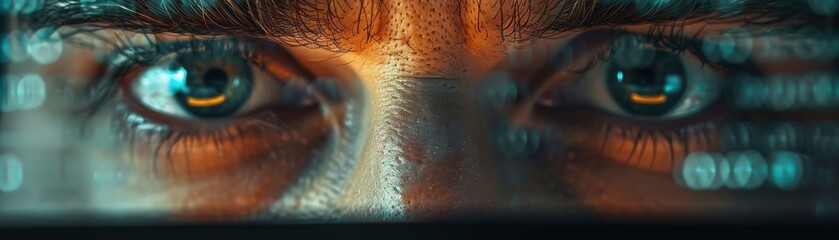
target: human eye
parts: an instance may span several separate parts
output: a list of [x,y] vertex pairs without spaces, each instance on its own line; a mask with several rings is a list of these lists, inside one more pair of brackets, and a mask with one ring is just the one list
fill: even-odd
[[[355,103],[360,95],[350,72],[335,73],[334,68],[312,68],[312,63],[301,63],[287,48],[274,42],[225,36],[204,36],[135,32],[116,29],[94,29],[73,26],[54,30],[65,46],[61,58],[29,71],[43,79],[45,100],[41,106],[5,118],[4,122],[19,122],[19,131],[37,136],[56,138],[55,145],[39,154],[19,149],[8,152],[24,163],[22,171],[28,180],[41,175],[32,171],[32,163],[55,161],[70,165],[59,169],[61,177],[29,180],[18,188],[42,191],[41,186],[63,180],[69,188],[96,188],[78,199],[67,200],[62,204],[74,204],[87,211],[108,215],[121,213],[195,219],[221,219],[254,218],[278,215],[317,217],[307,212],[314,211],[329,214],[324,205],[300,206],[297,202],[311,197],[335,202],[340,190],[332,186],[341,184],[354,158],[358,121],[353,119],[360,109]],[[20,123],[20,119],[33,114],[51,116],[45,125],[56,131],[38,130],[40,125]],[[38,139],[22,138],[23,144],[39,145]],[[69,70],[73,61],[85,63]],[[32,206],[48,204],[32,202]]]
[[[762,31],[736,28],[685,35],[681,25],[665,25],[641,31],[622,29],[594,30],[580,33],[565,42],[537,45],[533,48],[555,49],[544,54],[530,53],[531,65],[521,65],[514,61],[502,64],[500,70],[489,75],[484,82],[479,100],[492,108],[497,116],[490,125],[494,142],[509,164],[533,174],[551,175],[569,189],[569,194],[600,214],[678,216],[689,212],[706,211],[726,214],[751,213],[755,208],[732,207],[731,199],[744,202],[763,201],[784,205],[794,200],[785,191],[825,191],[832,183],[834,157],[823,147],[829,144],[830,109],[837,101],[831,90],[835,81],[829,65],[835,50],[827,44],[830,40],[823,35],[799,31]],[[749,191],[768,191],[772,197],[759,197]],[[815,195],[798,195],[806,199],[820,199]],[[810,51],[813,46],[819,47],[819,55]],[[794,207],[780,207],[781,211],[793,211]],[[819,200],[812,200],[813,205],[824,204]],[[809,144],[822,146],[818,151]],[[727,196],[723,189],[735,192]],[[533,180],[527,184],[541,184]]]
[[595,107],[616,115],[635,119],[660,120],[677,119],[690,116],[704,109],[719,98],[722,86],[720,74],[709,67],[705,67],[700,60],[695,57],[670,50],[641,45],[638,41],[644,41],[627,35],[624,39],[617,40],[617,46],[612,47],[611,58],[594,67],[578,80],[579,91],[575,91]]

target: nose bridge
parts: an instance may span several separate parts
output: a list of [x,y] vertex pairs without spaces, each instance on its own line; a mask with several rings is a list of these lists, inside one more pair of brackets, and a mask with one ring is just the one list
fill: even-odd
[[384,40],[371,47],[365,55],[374,64],[358,66],[371,93],[371,107],[367,143],[361,160],[372,178],[366,187],[376,195],[374,202],[370,207],[383,208],[387,218],[398,216],[411,218],[460,212],[463,207],[470,209],[487,205],[488,191],[480,188],[492,185],[484,183],[488,157],[479,156],[482,151],[480,120],[473,100],[474,90],[465,73],[469,63],[465,60],[467,51],[464,42],[464,33],[459,14],[458,1],[391,1],[382,30]]
[[474,204],[465,202],[474,191],[468,187],[478,185],[475,177],[481,174],[478,154],[480,146],[476,141],[478,129],[470,98],[472,90],[466,82],[449,79],[422,79],[406,77],[389,79],[381,84],[378,90],[381,97],[376,104],[376,111],[373,115],[371,129],[374,137],[370,159],[391,167],[398,175],[399,200],[408,216],[450,213],[460,206]]

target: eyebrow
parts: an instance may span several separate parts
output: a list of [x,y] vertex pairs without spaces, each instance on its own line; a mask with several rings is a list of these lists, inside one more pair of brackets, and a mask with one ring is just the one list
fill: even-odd
[[[516,29],[509,30],[520,35],[515,37],[521,39],[544,37],[570,31],[583,30],[600,27],[613,27],[649,24],[663,26],[683,26],[696,23],[716,24],[737,23],[745,28],[758,27],[774,27],[780,29],[789,29],[805,25],[832,24],[832,21],[825,21],[825,17],[820,17],[813,13],[806,0],[736,0],[722,1],[700,0],[561,0],[548,5],[539,6],[546,12],[557,10],[552,19],[542,22],[529,22],[507,25],[517,27],[530,27],[530,31],[523,31]],[[517,16],[510,16],[511,21],[516,21]]]
[[[168,0],[154,1],[108,0],[89,1],[77,0],[47,0],[40,12],[27,16],[24,21],[36,26],[46,26],[89,25],[151,33],[172,33],[217,36],[234,36],[258,39],[273,38],[296,39],[299,44],[313,43],[322,47],[334,45],[344,36],[343,30],[354,27],[371,36],[372,22],[377,11],[384,11],[381,1],[373,1],[352,13],[345,12],[350,0],[315,1],[299,0],[273,1],[261,0],[192,0],[180,1]],[[519,40],[547,37],[565,32],[600,27],[611,27],[646,24],[654,24],[712,22],[735,22],[750,26],[797,26],[808,24],[829,22],[812,13],[806,0],[743,0],[721,1],[699,0],[598,0],[547,0],[536,3],[529,1],[517,1],[513,5],[527,5],[510,9],[498,7],[497,12],[483,13],[484,17],[500,18],[502,23],[498,26],[502,36]],[[354,26],[344,26],[339,23],[342,17],[359,17],[363,14],[369,14],[369,22],[356,22]],[[541,13],[534,13],[529,9],[543,9]],[[718,2],[731,2],[723,6]]]

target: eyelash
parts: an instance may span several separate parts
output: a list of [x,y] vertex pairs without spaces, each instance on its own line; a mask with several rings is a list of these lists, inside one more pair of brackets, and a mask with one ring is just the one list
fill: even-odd
[[[112,35],[116,40],[106,41],[107,37],[94,33],[100,28],[82,29],[64,38],[74,41],[71,37],[87,33],[96,40],[110,44],[106,46],[95,46],[83,41],[74,42],[89,49],[100,47],[113,50],[106,52],[101,61],[104,65],[105,72],[99,76],[91,88],[94,96],[85,111],[88,119],[97,113],[111,101],[119,91],[121,79],[140,66],[148,66],[152,65],[162,58],[174,54],[182,55],[186,54],[213,53],[218,53],[246,60],[260,69],[264,69],[264,63],[261,58],[254,57],[250,47],[250,42],[234,38],[221,38],[217,37],[206,39],[199,39],[194,36],[186,35],[187,40],[171,41],[163,41],[154,34],[140,33],[133,35],[123,33]],[[139,41],[146,42],[143,46]]]
[[[595,153],[604,151],[607,141],[620,141],[625,143],[619,148],[632,150],[628,156],[621,156],[618,160],[648,164],[642,160],[646,145],[652,144],[667,148],[669,146],[669,154],[671,162],[679,157],[673,149],[681,149],[686,152],[689,147],[696,148],[714,148],[712,136],[716,128],[727,120],[738,118],[741,114],[732,108],[726,106],[726,102],[721,98],[693,116],[675,120],[658,121],[654,123],[617,116],[592,109],[584,103],[568,99],[569,101],[558,100],[565,103],[538,112],[544,112],[553,113],[542,116],[548,119],[556,119],[550,115],[566,115],[557,119],[566,119],[570,125],[585,125],[588,132],[597,136],[593,139],[604,139],[596,143],[598,149],[590,149]],[[755,67],[749,62],[737,65],[713,62],[704,57],[701,47],[702,40],[697,36],[684,37],[681,28],[671,27],[657,27],[644,34],[637,34],[615,30],[615,39],[596,53],[584,67],[570,70],[562,69],[558,71],[569,71],[578,76],[583,76],[591,69],[610,60],[611,55],[620,47],[633,48],[655,48],[669,51],[677,55],[682,56],[689,53],[703,64],[719,70],[724,76],[735,72],[754,71]],[[635,41],[628,41],[638,45],[618,46],[618,41],[625,38]],[[572,109],[584,110],[583,114],[562,114],[562,108],[578,113]],[[619,140],[611,139],[610,136],[623,133],[623,137]],[[579,115],[588,116],[583,119],[572,120]],[[592,122],[592,116],[597,116],[597,120]],[[565,143],[570,147],[575,148],[574,144]],[[569,85],[574,85],[577,80],[573,80]],[[649,162],[651,168],[655,162]]]

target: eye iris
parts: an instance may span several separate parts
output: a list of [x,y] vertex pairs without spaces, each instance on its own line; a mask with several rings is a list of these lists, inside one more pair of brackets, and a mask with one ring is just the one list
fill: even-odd
[[[199,63],[188,65],[174,64],[172,69],[185,68],[187,73],[183,81],[170,81],[170,86],[177,103],[188,112],[196,117],[207,118],[225,117],[235,112],[247,101],[251,93],[252,87],[251,73],[248,65],[244,64],[226,63],[220,60]],[[182,63],[191,61],[178,61]]]
[[[624,60],[633,58],[620,55],[630,54],[618,52],[614,56],[624,61],[609,61],[607,71],[607,85],[611,96],[624,110],[632,114],[647,116],[660,116],[670,111],[681,99],[684,92],[686,81],[685,70],[681,60],[677,55],[668,52],[650,49],[645,51],[642,55],[652,59],[647,60],[634,58],[635,62]],[[639,50],[633,50],[632,54],[638,54]]]

